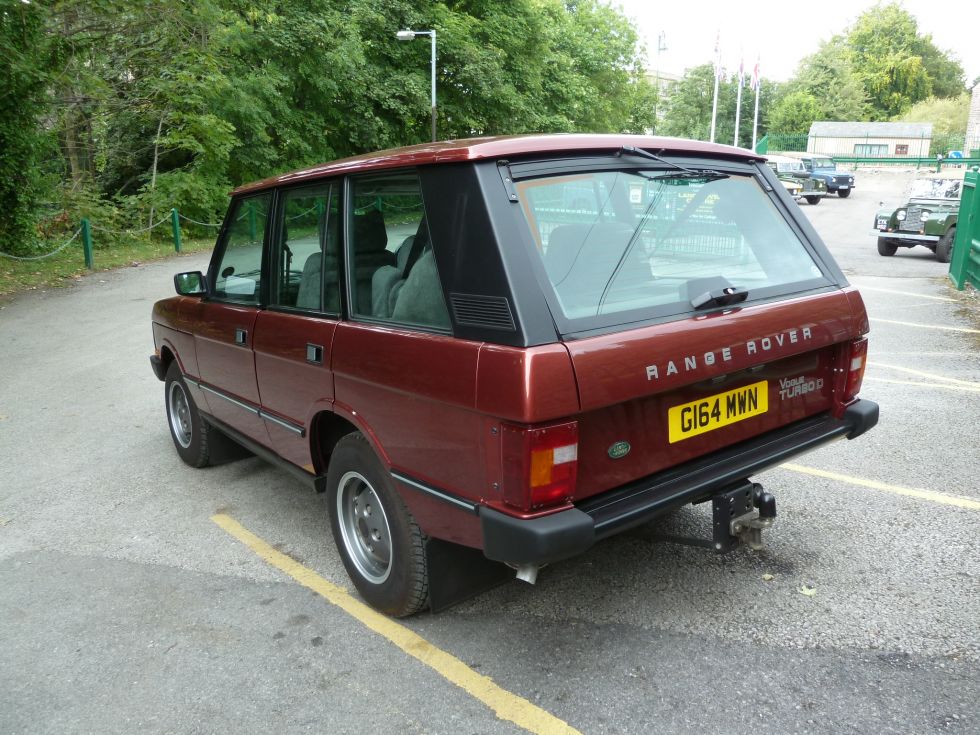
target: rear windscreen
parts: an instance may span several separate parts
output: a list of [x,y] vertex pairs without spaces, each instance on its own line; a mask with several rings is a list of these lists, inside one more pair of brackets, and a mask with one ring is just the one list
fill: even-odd
[[729,175],[696,177],[662,169],[658,170],[601,171],[527,179],[516,183],[518,195],[556,302],[566,320],[573,321],[619,314],[623,321],[692,311],[692,300],[723,288],[748,289],[750,300],[827,285],[822,272],[801,239],[753,175]]

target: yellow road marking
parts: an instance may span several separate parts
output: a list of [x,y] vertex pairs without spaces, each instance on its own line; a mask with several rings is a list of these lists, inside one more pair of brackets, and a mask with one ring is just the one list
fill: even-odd
[[245,545],[262,559],[343,610],[364,625],[489,707],[500,719],[511,722],[536,735],[582,735],[579,731],[553,715],[528,701],[498,686],[488,677],[478,674],[456,657],[438,648],[406,627],[379,613],[354,598],[345,590],[331,583],[313,571],[280,552],[227,515],[218,513],[210,518],[213,522]]
[[870,322],[877,322],[898,325],[941,330],[959,332],[980,334],[980,330],[976,329],[968,328],[916,323],[901,321],[876,318],[870,318]]
[[966,509],[980,510],[980,501],[919,488],[912,488],[888,484],[868,479],[854,477],[791,463],[785,463],[779,466],[792,471],[883,491],[949,505]]
[[870,376],[865,376],[864,380],[867,381],[914,386],[950,390],[974,393],[980,393],[980,386],[976,387],[966,387],[957,385],[938,383],[930,383],[918,381],[900,380],[881,378]]
[[887,368],[934,380],[942,381],[977,389],[980,389],[980,383],[956,379],[899,366],[873,361],[866,363],[871,366]]
[[858,286],[859,291],[863,291],[867,290],[922,298],[948,302],[956,302],[956,299],[945,297],[934,296],[911,292],[867,286]]

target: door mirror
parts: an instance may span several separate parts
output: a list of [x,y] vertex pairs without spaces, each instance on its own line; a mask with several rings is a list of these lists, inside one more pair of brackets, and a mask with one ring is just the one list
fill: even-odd
[[174,281],[175,289],[178,294],[186,296],[203,295],[207,294],[206,281],[204,275],[199,271],[181,273],[174,275]]

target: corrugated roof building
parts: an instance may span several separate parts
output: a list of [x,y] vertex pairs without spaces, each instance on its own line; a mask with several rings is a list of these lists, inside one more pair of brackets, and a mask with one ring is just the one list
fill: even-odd
[[807,151],[835,156],[878,157],[928,157],[933,131],[932,123],[893,122],[840,122],[818,121],[812,123],[808,137]]

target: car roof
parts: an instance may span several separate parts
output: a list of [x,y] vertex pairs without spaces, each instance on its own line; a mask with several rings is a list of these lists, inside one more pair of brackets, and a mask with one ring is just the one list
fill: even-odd
[[799,164],[801,163],[800,159],[787,156],[777,155],[769,155],[765,157],[768,162],[779,163],[794,163]]
[[955,169],[939,172],[934,172],[930,174],[921,175],[915,177],[914,181],[925,180],[962,180],[966,172],[966,169]]
[[537,154],[576,153],[611,153],[627,145],[649,150],[661,154],[706,154],[743,161],[763,160],[763,157],[749,150],[726,145],[678,138],[617,134],[553,134],[549,135],[524,135],[485,137],[430,143],[380,151],[334,161],[272,177],[238,187],[232,194],[237,194],[336,175],[401,167],[493,159]]

